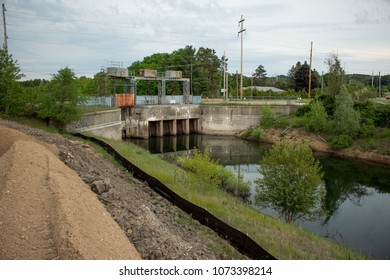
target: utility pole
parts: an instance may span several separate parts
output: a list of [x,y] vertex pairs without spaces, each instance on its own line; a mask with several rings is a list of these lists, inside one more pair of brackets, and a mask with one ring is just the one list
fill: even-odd
[[238,83],[238,70],[236,70],[236,89],[237,99],[239,99]]
[[310,58],[309,75],[309,82],[308,95],[309,100],[311,96],[311,92],[312,76],[312,54],[313,42],[311,42],[310,54]]
[[374,85],[374,71],[372,71],[372,79],[371,86],[373,89]]
[[226,98],[227,100],[229,96],[228,94],[229,90],[228,92],[228,84],[229,76],[227,71],[226,73]]
[[380,99],[381,95],[381,73],[379,72],[378,87],[378,96]]
[[253,74],[252,72],[251,81],[251,99],[253,99]]
[[190,95],[193,95],[193,67],[192,60],[191,58],[190,71]]
[[239,28],[240,26],[240,31],[238,32],[238,36],[242,35],[241,36],[241,60],[240,67],[241,71],[240,82],[240,99],[244,98],[243,97],[243,89],[242,91],[243,84],[243,32],[244,32],[247,30],[243,28],[243,24],[245,20],[244,18],[243,20],[243,15],[241,15],[241,19],[238,23]]
[[227,100],[226,91],[226,61],[225,52],[224,50],[223,61],[223,89],[224,99]]
[[8,39],[6,27],[6,23],[5,12],[6,11],[4,3],[2,5],[3,24],[4,34],[4,46],[6,50],[8,50],[7,39]]

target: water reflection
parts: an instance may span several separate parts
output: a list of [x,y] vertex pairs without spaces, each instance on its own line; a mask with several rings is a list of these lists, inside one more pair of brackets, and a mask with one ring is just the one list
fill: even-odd
[[[375,165],[329,157],[322,155],[319,159],[325,174],[324,179],[327,193],[322,207],[327,213],[326,217],[315,221],[296,221],[297,224],[314,233],[340,242],[379,259],[390,259],[390,169]],[[258,162],[269,146],[246,141],[233,137],[198,135],[144,139],[131,141],[153,153],[162,154],[169,157],[191,152],[193,148],[208,148],[214,158],[231,170],[243,176],[244,180],[254,181],[262,175],[258,173]],[[261,211],[276,217],[277,213],[271,209],[261,209]],[[254,195],[254,188],[252,184],[252,199]]]

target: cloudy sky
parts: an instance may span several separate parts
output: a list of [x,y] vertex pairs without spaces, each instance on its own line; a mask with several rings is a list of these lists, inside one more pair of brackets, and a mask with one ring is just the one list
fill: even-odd
[[[285,74],[298,61],[309,61],[310,51],[310,42],[313,41],[313,68],[320,72],[328,70],[323,61],[333,52],[337,53],[347,73],[382,74],[390,74],[390,0],[219,0],[113,0],[107,1],[89,0],[2,0],[5,4],[9,51],[13,54],[27,79],[42,78],[49,78],[61,68],[67,66],[73,69],[77,75],[92,76],[110,61],[122,62],[125,67],[154,53],[169,52],[190,45],[196,48],[205,47],[215,49],[220,58],[225,51],[228,58],[228,72],[235,72],[240,69],[240,43],[238,22],[243,14],[245,31],[244,38],[244,74],[249,75],[261,64],[265,66],[268,76]],[[3,32],[0,40],[4,40]]]

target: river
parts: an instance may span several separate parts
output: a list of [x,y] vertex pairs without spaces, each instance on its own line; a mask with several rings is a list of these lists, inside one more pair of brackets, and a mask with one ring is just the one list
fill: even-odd
[[[296,224],[316,234],[346,245],[369,256],[374,259],[390,259],[390,168],[356,161],[337,158],[322,154],[316,156],[321,163],[324,173],[326,192],[325,202],[323,206],[328,215],[314,221],[297,220]],[[243,176],[245,180],[253,182],[260,176],[258,171],[260,159],[269,146],[265,144],[260,144],[234,137],[216,136],[194,134],[185,136],[178,136],[156,137],[148,139],[131,139],[130,141],[148,150],[153,154],[158,154],[162,157],[173,157],[190,152],[196,148],[202,150],[206,148],[210,151],[213,158],[230,170]],[[253,206],[260,211],[277,218],[277,213],[271,209],[264,209]],[[252,183],[252,198],[255,193],[255,188]]]

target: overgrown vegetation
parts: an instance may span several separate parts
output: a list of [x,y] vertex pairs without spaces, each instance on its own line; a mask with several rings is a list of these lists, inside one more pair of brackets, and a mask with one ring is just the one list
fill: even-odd
[[244,135],[256,138],[260,138],[264,136],[264,129],[272,127],[276,127],[282,128],[290,126],[295,127],[304,127],[307,131],[322,135],[322,137],[328,141],[332,148],[339,149],[345,149],[350,147],[356,143],[358,149],[369,150],[375,150],[380,153],[385,154],[390,154],[390,149],[385,147],[390,145],[390,139],[383,136],[382,130],[390,128],[390,104],[382,103],[374,103],[369,99],[376,96],[373,88],[365,86],[363,83],[351,80],[346,85],[343,78],[345,74],[341,67],[341,63],[337,55],[331,54],[326,61],[330,70],[325,79],[326,84],[323,93],[312,99],[308,105],[304,105],[299,108],[294,117],[287,118],[285,117],[274,118],[270,112],[268,105],[262,108],[260,125],[254,126],[247,131]]
[[243,178],[236,175],[221,165],[219,165],[217,161],[212,159],[209,151],[207,149],[203,152],[199,151],[195,151],[192,156],[182,156],[177,159],[178,164],[186,169],[190,171],[201,178],[204,182],[212,187],[219,187],[227,192],[232,194],[245,200],[249,199],[250,191],[250,183],[243,181]]

